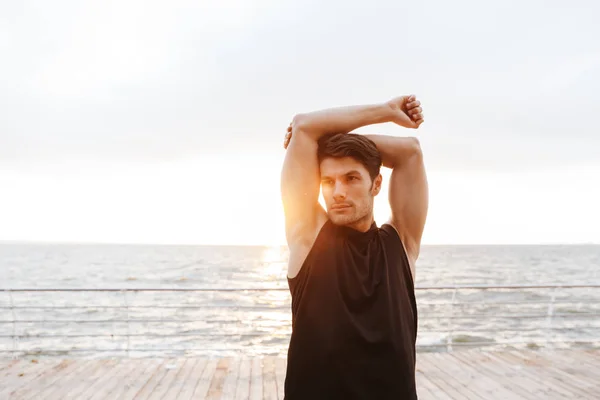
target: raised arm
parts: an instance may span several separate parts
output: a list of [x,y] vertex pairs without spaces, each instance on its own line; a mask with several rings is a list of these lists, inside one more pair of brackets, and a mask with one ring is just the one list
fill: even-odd
[[414,274],[414,267],[420,252],[420,245],[428,211],[428,185],[421,148],[417,139],[413,137],[397,137],[373,135],[367,135],[376,145],[381,153],[384,166],[392,169],[389,188],[389,202],[391,210],[391,217],[389,223],[397,230],[406,250]]
[[[392,121],[397,122],[397,112],[387,103],[380,104],[343,107],[334,108],[298,115],[293,120],[284,144],[287,149],[281,176],[281,191],[285,217],[286,236],[290,252],[289,277],[295,276],[299,270],[319,231],[328,217],[318,202],[320,184],[319,167],[317,159],[317,142],[320,137],[329,133],[346,133],[363,126]],[[405,124],[415,124],[408,117]]]
[[[391,210],[391,217],[389,223],[397,230],[406,250],[414,278],[415,270],[415,265],[420,252],[421,241],[428,212],[428,205],[429,201],[427,176],[425,170],[422,151],[418,139],[414,137],[398,137],[382,135],[366,135],[375,143],[382,156],[383,165],[392,169],[389,190],[389,202]],[[423,121],[423,116],[419,101],[411,96],[392,100],[398,107],[403,109],[419,126]]]

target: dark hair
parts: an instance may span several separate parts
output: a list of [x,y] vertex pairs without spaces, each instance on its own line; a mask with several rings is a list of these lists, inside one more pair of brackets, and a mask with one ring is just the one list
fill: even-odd
[[318,140],[318,160],[319,164],[326,158],[333,158],[352,157],[361,163],[368,171],[372,181],[379,175],[382,162],[381,155],[374,142],[363,135],[349,133],[347,134],[331,134],[323,136]]

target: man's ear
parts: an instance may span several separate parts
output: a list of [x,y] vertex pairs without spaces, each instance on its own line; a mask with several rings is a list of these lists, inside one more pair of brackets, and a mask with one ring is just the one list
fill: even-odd
[[375,179],[373,183],[372,190],[372,195],[375,196],[379,193],[381,189],[382,180],[382,176],[380,173]]

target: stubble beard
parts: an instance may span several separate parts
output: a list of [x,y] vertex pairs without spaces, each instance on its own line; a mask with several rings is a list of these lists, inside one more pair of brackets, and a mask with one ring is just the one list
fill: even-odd
[[335,212],[330,211],[328,215],[330,219],[335,225],[348,226],[354,225],[361,222],[365,219],[371,218],[371,216],[373,209],[373,201],[371,198],[367,203],[358,208],[357,209],[355,203],[352,207],[354,212],[350,214],[340,214]]

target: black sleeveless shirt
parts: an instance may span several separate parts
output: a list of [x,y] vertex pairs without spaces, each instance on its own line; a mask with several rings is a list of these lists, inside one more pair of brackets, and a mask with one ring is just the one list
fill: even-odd
[[345,226],[337,226],[327,219],[296,278],[287,278],[292,297],[292,333],[289,347],[285,383],[285,400],[352,399],[395,399],[410,400],[417,399],[415,380],[415,348],[417,329],[417,312],[413,281],[407,257],[398,234],[391,225],[385,224],[379,229],[374,222],[368,232],[361,232]]

